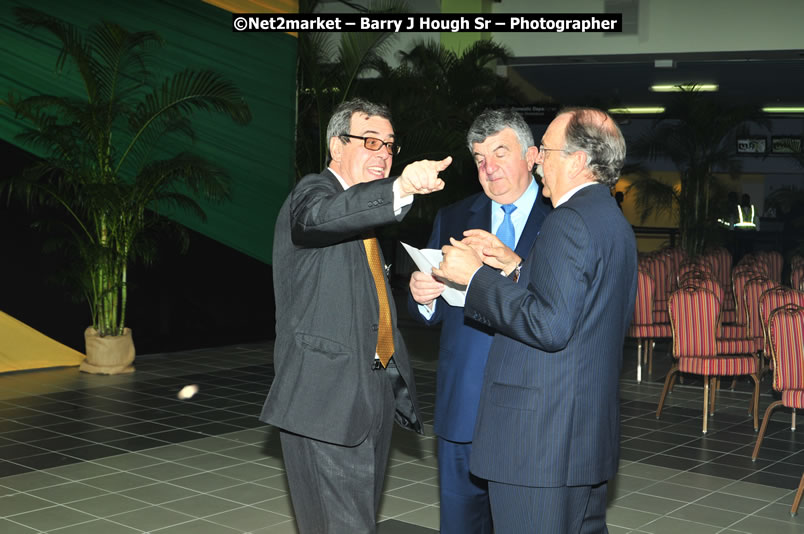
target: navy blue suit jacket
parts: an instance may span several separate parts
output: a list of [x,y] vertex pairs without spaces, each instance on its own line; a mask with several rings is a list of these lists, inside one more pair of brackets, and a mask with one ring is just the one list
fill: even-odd
[[633,315],[637,276],[637,251],[633,232],[605,185],[595,184],[582,189],[548,215],[528,258],[524,261],[518,284],[485,265],[476,273],[468,289],[465,314],[497,330],[486,366],[470,468],[475,475],[492,481],[534,487],[593,485],[611,479],[617,470],[619,451],[619,418],[618,387],[624,337]]
[[[417,304],[409,294],[408,309],[413,317],[429,325],[442,323],[438,362],[434,434],[448,440],[458,442],[471,442],[473,434],[480,394],[480,387],[494,332],[486,326],[464,316],[463,308],[448,305],[442,297],[437,300],[435,312],[429,320],[425,320],[419,312]],[[438,210],[427,248],[439,248],[449,243],[449,238],[462,239],[464,229],[481,229],[490,231],[492,201],[482,192]],[[516,252],[523,258],[527,256],[545,217],[553,209],[541,194],[541,190],[535,201],[516,247]]]

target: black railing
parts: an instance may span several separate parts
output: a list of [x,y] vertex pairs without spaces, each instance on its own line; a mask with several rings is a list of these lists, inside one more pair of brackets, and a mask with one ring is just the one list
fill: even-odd
[[676,238],[679,232],[678,228],[670,227],[657,227],[633,226],[632,227],[637,238],[644,237],[650,237],[654,238],[658,237],[667,236],[669,246],[673,248],[676,244]]

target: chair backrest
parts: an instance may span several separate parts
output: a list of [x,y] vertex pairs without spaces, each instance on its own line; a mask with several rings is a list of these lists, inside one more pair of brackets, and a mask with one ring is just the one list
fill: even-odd
[[804,284],[804,263],[802,263],[792,268],[791,273],[791,286],[793,289],[802,290],[802,284]]
[[720,308],[720,303],[715,293],[706,289],[688,286],[677,290],[672,294],[668,303],[668,308],[673,334],[673,354],[674,358],[685,357],[713,357],[717,355],[716,329]]
[[770,271],[768,277],[777,284],[781,284],[782,278],[782,272],[784,264],[784,257],[779,251],[764,251],[757,254],[768,266]]
[[736,319],[736,324],[747,324],[747,313],[745,305],[745,285],[748,280],[757,277],[767,277],[763,272],[741,268],[735,268],[733,275],[733,284],[732,289],[735,301]]
[[688,286],[707,289],[715,293],[722,307],[724,296],[724,292],[722,287],[718,281],[712,276],[705,273],[701,275],[694,275],[688,272],[684,279],[680,283],[680,287],[688,287]]
[[770,350],[768,346],[769,342],[767,326],[771,315],[773,311],[788,304],[792,304],[804,307],[804,292],[791,289],[784,286],[777,286],[762,293],[759,299],[759,313],[765,336],[765,344],[766,350]]
[[804,307],[789,304],[774,310],[769,320],[769,337],[774,363],[774,380],[773,387],[778,391],[797,389],[804,389]]
[[659,254],[647,263],[647,268],[654,281],[654,298],[657,300],[667,300],[669,296],[668,284],[669,278],[669,272],[668,268],[669,260],[663,254]]
[[776,282],[766,277],[759,276],[749,279],[746,283],[744,289],[744,297],[748,322],[748,335],[757,339],[764,340],[763,323],[760,316],[759,301],[761,296],[764,292],[777,286]]
[[704,254],[705,257],[714,268],[715,274],[723,287],[729,287],[731,283],[732,257],[728,250],[723,247],[718,247],[707,250]]
[[713,267],[706,262],[700,259],[686,261],[680,264],[677,272],[676,273],[676,277],[677,285],[680,287],[682,279],[690,273],[708,273],[714,275]]
[[654,279],[649,272],[640,269],[638,272],[638,281],[635,306],[634,311],[633,325],[648,325],[653,324]]

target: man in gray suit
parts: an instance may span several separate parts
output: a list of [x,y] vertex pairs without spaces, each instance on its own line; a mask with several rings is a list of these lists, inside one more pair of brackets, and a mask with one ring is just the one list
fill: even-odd
[[330,163],[323,173],[308,175],[298,182],[281,208],[276,222],[273,250],[273,270],[277,318],[274,357],[275,376],[260,419],[281,429],[280,439],[298,529],[301,534],[374,533],[394,420],[403,427],[421,433],[413,376],[405,344],[396,327],[396,311],[373,228],[401,220],[409,210],[414,195],[440,191],[445,184],[437,175],[451,163],[451,157],[440,161],[418,161],[406,166],[399,178],[388,178],[394,156],[399,152],[387,107],[355,98],[338,106],[327,127]]

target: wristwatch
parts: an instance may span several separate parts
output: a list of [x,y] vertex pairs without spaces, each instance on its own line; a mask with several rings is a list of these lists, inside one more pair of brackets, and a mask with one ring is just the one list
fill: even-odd
[[510,276],[515,283],[517,283],[520,277],[520,275],[522,263],[520,261],[512,272]]

